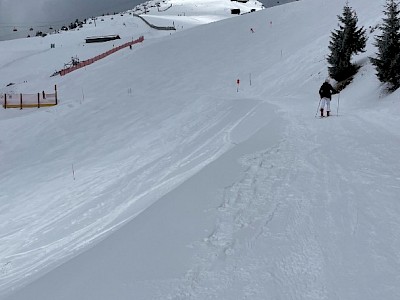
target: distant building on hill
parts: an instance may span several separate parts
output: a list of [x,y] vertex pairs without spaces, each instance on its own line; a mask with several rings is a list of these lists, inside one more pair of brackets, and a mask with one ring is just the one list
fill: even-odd
[[88,37],[84,40],[86,40],[86,43],[93,43],[104,42],[113,40],[120,39],[120,36],[118,35],[110,35],[106,36],[98,36]]

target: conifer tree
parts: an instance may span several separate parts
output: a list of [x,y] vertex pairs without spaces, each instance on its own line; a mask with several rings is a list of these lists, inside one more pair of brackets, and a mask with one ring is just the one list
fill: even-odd
[[387,0],[384,13],[386,17],[383,20],[383,24],[379,27],[382,33],[375,38],[375,45],[378,50],[376,58],[371,58],[371,62],[375,67],[377,71],[377,76],[380,81],[385,83],[389,83],[391,91],[400,87],[400,22],[399,15],[400,13],[398,4],[393,0]]
[[331,33],[331,40],[328,48],[330,49],[331,53],[328,57],[327,60],[330,65],[328,68],[330,77],[338,81],[341,81],[348,78],[357,72],[357,66],[351,63],[351,56],[360,52],[365,52],[365,48],[367,39],[366,33],[364,27],[358,28],[357,25],[358,19],[354,10],[346,3],[343,9],[343,14],[338,17],[340,23],[338,29]]

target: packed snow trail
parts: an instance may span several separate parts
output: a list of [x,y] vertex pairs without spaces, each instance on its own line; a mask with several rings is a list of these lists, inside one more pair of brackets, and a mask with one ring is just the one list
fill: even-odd
[[276,146],[243,158],[242,162],[247,168],[240,180],[225,188],[214,231],[206,240],[195,245],[201,249],[195,266],[190,270],[178,289],[170,294],[167,299],[392,299],[399,299],[400,291],[392,288],[399,284],[400,261],[398,255],[400,244],[400,208],[397,201],[400,188],[399,157],[396,153],[400,137],[354,115],[328,118],[324,120],[292,116],[284,139]]
[[[0,170],[3,175],[0,179],[0,227],[2,231],[0,237],[0,294],[46,268],[52,268],[67,257],[71,257],[136,216],[162,196],[230,148],[229,133],[245,115],[253,110],[260,101],[252,99],[232,101],[233,89],[226,83],[221,94],[211,92],[222,87],[211,77],[204,80],[204,69],[209,70],[209,64],[202,64],[203,70],[186,47],[189,37],[180,41],[166,33],[151,31],[146,24],[136,24],[132,16],[108,16],[96,26],[87,24],[84,29],[40,38],[2,42],[0,65],[6,77],[0,77],[1,86],[14,82],[14,86],[2,88],[1,92],[30,93],[58,84],[60,103],[56,108],[35,110],[0,110],[1,127],[0,140],[2,148]],[[146,35],[146,42],[131,50],[126,49],[91,66],[62,77],[48,77],[58,68],[71,59],[71,55],[78,55],[82,59],[92,57],[115,45],[122,44],[143,33]],[[93,45],[84,44],[84,37],[111,33],[115,30],[120,32],[121,40]],[[212,73],[217,74],[227,63],[211,57],[215,52],[213,47],[194,55],[215,67]],[[186,27],[198,25],[198,20],[193,24],[189,16],[176,22]],[[221,18],[232,17],[224,11],[227,1],[217,8]],[[170,24],[172,20],[159,18],[159,24]],[[164,48],[151,45],[165,41]],[[56,48],[49,49],[50,42],[56,44]],[[211,90],[204,94],[205,87]]]
[[[234,181],[244,168],[236,160],[250,149],[262,149],[273,145],[279,140],[283,124],[280,118],[274,116],[275,112],[272,106],[262,102],[250,117],[255,118],[266,117],[269,121],[267,126],[276,130],[272,135],[270,131],[261,130],[258,134],[242,143],[244,136],[239,127],[231,132],[232,143],[239,144],[215,161],[205,166],[202,170],[148,208],[124,226],[94,247],[63,264],[5,299],[28,299],[33,297],[40,299],[110,299],[114,297],[121,299],[129,299],[134,295],[135,299],[153,299],[166,293],[159,294],[161,287],[171,290],[180,282],[175,279],[183,276],[192,263],[198,249],[194,247],[198,236],[203,236],[205,230],[211,233],[217,211],[215,207],[215,195],[219,193],[219,188]],[[254,125],[243,120],[241,125],[246,126]],[[60,287],[47,289],[48,284]]]
[[[400,186],[398,147],[399,135],[345,110],[342,116],[322,120],[307,116],[288,114],[283,136],[275,123],[270,123],[250,139],[241,143],[151,207],[143,216],[138,216],[130,225],[89,251],[57,269],[8,299],[29,299],[28,295],[46,299],[109,299],[118,289],[121,295],[135,295],[135,299],[343,299],[399,299],[399,290],[393,288],[399,284],[400,208],[397,203]],[[182,227],[181,218],[187,219],[191,216],[176,216],[172,209],[178,206],[187,206],[188,212],[201,209],[203,217],[216,220],[205,239],[192,241],[189,248],[183,252],[179,245],[169,245],[168,231],[179,236],[195,230]],[[124,241],[128,233],[153,223],[160,211],[164,212],[162,223],[164,229],[159,229],[148,245],[135,246],[136,232],[129,241]],[[155,262],[146,259],[142,266],[138,261],[139,251],[147,248],[156,252],[154,247],[176,254]],[[62,292],[44,289],[50,277],[67,280],[69,272],[76,272],[71,288],[63,288]],[[201,192],[203,184],[213,190],[210,174],[218,175],[222,169],[225,179],[214,180],[214,189],[224,181],[226,186],[217,193]],[[131,281],[127,273],[132,272],[132,268],[143,268],[142,280]],[[169,275],[174,270],[176,278],[164,277],[163,273],[150,275],[159,267],[162,271],[166,265],[170,266]],[[268,147],[254,153],[243,155],[249,148],[256,149],[264,144]],[[92,267],[104,272],[102,278],[92,275]],[[198,193],[190,200],[182,196],[197,189]],[[119,281],[113,279],[113,270],[117,265]],[[277,137],[271,137],[270,126],[277,129]],[[237,159],[241,169],[230,166]],[[110,254],[111,248],[118,249],[119,255]],[[77,289],[84,281],[88,290]],[[193,228],[199,226],[199,222],[192,218]],[[120,244],[131,244],[122,252]],[[185,241],[190,241],[194,236],[190,234]],[[183,266],[188,268],[182,277]],[[215,201],[221,204],[213,207]]]

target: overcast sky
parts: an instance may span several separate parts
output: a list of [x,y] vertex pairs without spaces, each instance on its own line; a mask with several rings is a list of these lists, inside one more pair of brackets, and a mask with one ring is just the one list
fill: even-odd
[[145,0],[0,0],[0,25],[7,24],[17,25],[22,23],[37,22],[49,23],[50,22],[69,22],[74,19],[79,18],[79,19],[108,12],[114,12],[124,11],[134,7],[138,4],[145,2]]
[[[104,13],[110,13],[124,11],[133,8],[137,5],[145,2],[147,0],[0,0],[0,27],[6,25],[14,26],[37,24],[42,23],[46,24],[57,23],[67,24],[73,20],[86,18],[92,16],[98,16]],[[260,0],[266,7],[296,0]]]

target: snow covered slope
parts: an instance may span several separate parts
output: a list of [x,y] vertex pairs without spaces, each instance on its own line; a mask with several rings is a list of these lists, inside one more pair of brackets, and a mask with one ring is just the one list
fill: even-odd
[[[317,91],[327,75],[326,55],[330,32],[337,26],[337,15],[342,12],[343,1],[305,0],[202,26],[195,26],[197,21],[214,20],[212,10],[221,11],[209,2],[207,14],[164,15],[156,13],[148,19],[156,25],[175,25],[179,30],[175,33],[155,31],[131,15],[108,17],[79,31],[37,39],[1,42],[1,63],[1,87],[10,82],[18,83],[1,90],[27,93],[50,89],[57,83],[61,100],[57,107],[36,110],[0,110],[1,175],[0,182],[0,248],[1,286],[5,299],[368,299],[398,299],[400,295],[400,219],[399,190],[400,186],[398,94],[385,95],[366,57],[374,54],[372,34],[368,42],[368,51],[355,58],[363,66],[351,85],[333,100],[334,113],[340,100],[339,116],[321,120],[313,118],[319,102]],[[63,77],[48,77],[73,55],[85,59],[111,48],[114,42],[98,45],[83,44],[84,36],[120,33],[122,43],[144,34],[144,43],[116,53],[92,65]],[[352,0],[361,24],[367,28],[380,22],[383,1]],[[11,290],[29,282],[24,288]]]

